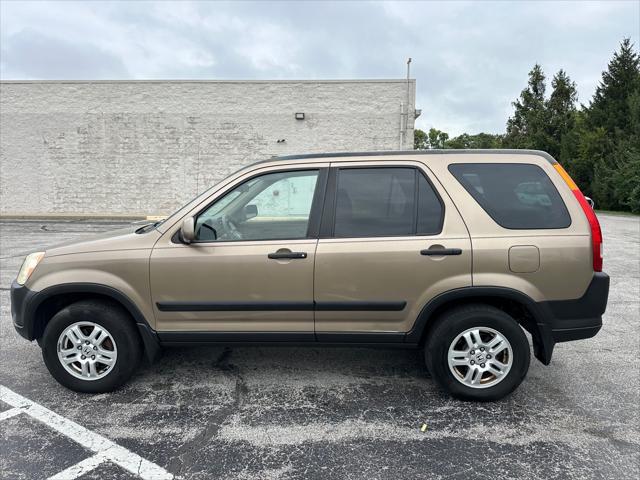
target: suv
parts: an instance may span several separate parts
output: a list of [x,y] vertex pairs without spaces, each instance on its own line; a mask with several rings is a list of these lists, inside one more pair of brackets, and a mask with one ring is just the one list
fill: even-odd
[[28,255],[11,290],[13,324],[22,337],[39,342],[47,368],[59,383],[78,392],[107,392],[121,385],[130,377],[143,357],[153,362],[163,345],[208,344],[265,344],[352,345],[424,349],[427,368],[438,384],[459,399],[496,400],[512,392],[527,375],[531,350],[524,330],[530,333],[535,357],[548,366],[555,343],[592,337],[599,331],[608,296],[609,278],[602,270],[602,235],[594,210],[562,167],[545,152],[520,150],[433,151],[320,154],[280,157],[246,167],[204,193],[161,222],[126,228],[110,234]]

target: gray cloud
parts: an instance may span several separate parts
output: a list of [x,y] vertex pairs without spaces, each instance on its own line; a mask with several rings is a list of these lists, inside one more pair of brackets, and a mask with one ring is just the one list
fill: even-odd
[[436,127],[452,133],[502,132],[511,104],[525,84],[528,70],[537,62],[542,64],[548,77],[563,67],[578,84],[581,102],[588,102],[609,59],[623,37],[630,36],[637,45],[640,34],[640,2],[628,1],[576,2],[239,2],[115,2],[59,3],[1,2],[0,75],[3,79],[210,78],[280,79],[289,78],[403,78],[406,58],[412,56],[412,76],[417,79],[417,106],[424,111],[417,125],[422,128]]

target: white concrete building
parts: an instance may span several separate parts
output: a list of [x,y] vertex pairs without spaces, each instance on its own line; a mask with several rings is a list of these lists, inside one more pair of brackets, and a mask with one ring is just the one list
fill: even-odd
[[275,155],[314,152],[412,149],[415,112],[415,80],[342,80],[334,81],[0,81],[0,215],[74,214],[79,215],[145,215],[166,214],[243,165]]

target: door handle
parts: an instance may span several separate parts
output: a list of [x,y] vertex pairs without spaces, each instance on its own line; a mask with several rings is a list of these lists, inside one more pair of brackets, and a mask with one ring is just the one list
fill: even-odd
[[269,259],[302,259],[307,258],[307,252],[298,252],[282,251],[278,251],[273,253],[269,253],[268,256]]
[[420,255],[431,256],[443,256],[462,255],[462,249],[458,248],[440,248],[438,249],[424,249],[420,251]]

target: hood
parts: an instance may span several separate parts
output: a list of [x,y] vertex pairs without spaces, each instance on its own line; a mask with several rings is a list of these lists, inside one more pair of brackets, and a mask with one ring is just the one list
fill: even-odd
[[[103,251],[126,250],[152,248],[155,243],[162,234],[152,227],[145,231],[144,224],[136,223],[126,227],[91,235],[81,238],[55,245],[46,249],[46,257],[71,254],[97,252]],[[142,233],[135,233],[138,229]],[[145,224],[149,226],[152,222]]]

